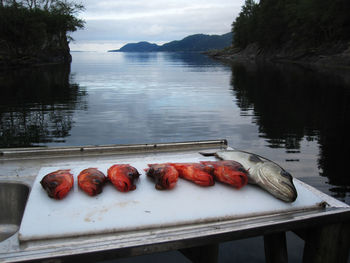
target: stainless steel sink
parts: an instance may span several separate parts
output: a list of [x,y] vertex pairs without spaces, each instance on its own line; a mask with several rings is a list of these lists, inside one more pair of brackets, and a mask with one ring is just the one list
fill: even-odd
[[14,234],[18,231],[23,215],[24,210],[27,200],[29,192],[29,188],[27,185],[16,182],[0,182],[0,242],[6,239]]

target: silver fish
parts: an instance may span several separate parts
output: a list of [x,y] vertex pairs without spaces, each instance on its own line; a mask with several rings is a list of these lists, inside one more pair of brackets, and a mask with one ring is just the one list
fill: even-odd
[[[295,187],[293,183],[293,178],[291,174],[286,171],[281,167],[275,163],[267,159],[252,153],[236,150],[224,150],[222,151],[217,151],[214,155],[223,160],[233,160],[238,162],[242,164],[245,169],[249,171],[248,179],[248,183],[257,185],[264,189],[270,193],[277,198],[286,202],[294,202],[297,197],[297,192]],[[203,154],[208,156],[210,154]]]

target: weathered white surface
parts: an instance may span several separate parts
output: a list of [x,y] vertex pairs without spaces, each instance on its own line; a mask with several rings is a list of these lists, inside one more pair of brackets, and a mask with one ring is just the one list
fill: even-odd
[[[249,185],[239,190],[235,189],[217,182],[213,187],[201,187],[185,180],[179,179],[177,186],[173,190],[161,191],[154,189],[154,182],[145,176],[144,168],[146,168],[148,163],[179,162],[197,162],[201,160],[214,160],[214,157],[204,157],[199,154],[187,153],[171,153],[169,154],[154,154],[143,156],[119,157],[111,161],[81,162],[62,167],[43,167],[38,174],[29,197],[19,233],[19,239],[23,241],[29,240],[65,237],[132,230],[209,221],[221,220],[294,210],[313,208],[323,201],[297,181],[295,182],[298,193],[298,198],[294,203],[289,204],[279,200],[259,188]],[[107,184],[101,194],[95,197],[90,197],[78,188],[76,178],[80,171],[89,167],[95,167],[106,173],[110,166],[119,163],[128,163],[136,167],[141,174],[135,191],[124,193],[118,192],[112,184]],[[40,184],[40,180],[48,173],[60,169],[66,169],[70,168],[75,177],[74,188],[64,200],[56,200],[49,198]]]

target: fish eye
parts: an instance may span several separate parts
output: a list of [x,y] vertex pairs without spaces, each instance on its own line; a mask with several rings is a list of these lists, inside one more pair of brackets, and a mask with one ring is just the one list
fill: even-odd
[[292,179],[292,178],[291,174],[284,170],[283,169],[280,173],[280,175],[290,180]]
[[126,175],[129,175],[127,176],[133,178],[134,177],[134,173],[132,172],[130,172]]
[[238,167],[238,171],[239,171],[243,173],[247,173],[247,172],[244,168],[240,167],[239,169]]

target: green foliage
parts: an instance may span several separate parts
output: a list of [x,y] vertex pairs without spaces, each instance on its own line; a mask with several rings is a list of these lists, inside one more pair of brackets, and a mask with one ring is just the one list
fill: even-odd
[[233,34],[234,36],[233,41],[233,45],[241,47],[246,47],[250,42],[254,42],[257,34],[256,30],[257,28],[257,11],[258,5],[252,0],[246,0],[241,12],[232,25],[233,27]]
[[298,45],[302,45],[311,47],[320,45],[324,43],[350,40],[350,0],[260,0],[259,4],[252,0],[246,0],[239,15],[232,25],[232,31],[235,36],[233,45],[243,48],[252,43],[257,43],[262,47],[280,46],[282,43],[291,42]]
[[65,1],[44,1],[40,0],[34,1],[0,1],[0,47],[5,48],[10,52],[18,55],[38,53],[44,49],[51,48],[55,48],[46,45],[53,45],[60,46],[67,43],[67,33],[75,31],[84,26],[84,21],[76,17],[76,13],[82,10],[84,6]]

